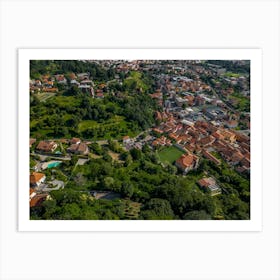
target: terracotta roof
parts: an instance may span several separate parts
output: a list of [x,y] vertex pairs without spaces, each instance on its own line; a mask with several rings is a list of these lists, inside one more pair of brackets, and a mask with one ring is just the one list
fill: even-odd
[[34,196],[30,201],[30,207],[33,207],[38,206],[46,199],[48,195],[46,194],[38,194]]
[[156,119],[158,120],[162,120],[162,117],[160,112],[158,111],[156,111]]
[[75,79],[76,77],[77,76],[73,73],[70,73],[69,76],[71,80]]
[[237,171],[240,173],[244,173],[242,172],[247,171],[246,168],[242,167],[240,167],[240,166],[236,168],[236,172]]
[[88,148],[86,144],[84,143],[80,143],[78,147],[77,151],[82,152],[86,152]]
[[33,184],[37,183],[38,181],[42,179],[45,175],[46,174],[34,172],[30,175],[30,183]]
[[176,163],[180,165],[183,168],[191,167],[195,162],[197,159],[197,157],[191,154],[186,154],[182,155],[179,159],[177,159]]
[[200,139],[199,143],[204,146],[205,145],[209,145],[214,142],[215,138],[214,137],[210,135],[210,136],[205,137],[201,139]]
[[217,132],[216,130],[213,134],[212,132],[212,136],[218,139],[224,139],[224,137],[219,131],[218,129]]
[[67,149],[71,152],[79,152],[84,153],[88,151],[88,146],[84,143],[80,143],[78,144],[73,144]]
[[72,143],[70,144],[78,144],[76,143],[80,142],[82,141],[78,138],[72,138],[70,142]]
[[162,98],[162,93],[160,92],[156,92],[150,95],[152,98],[156,98],[157,99]]
[[35,191],[33,188],[30,188],[30,193],[29,191],[30,195],[36,192]]
[[59,141],[62,143],[66,144],[69,143],[69,140],[65,139],[60,139]]
[[129,136],[125,136],[124,135],[123,140],[127,140],[131,138]]
[[191,152],[193,152],[196,148],[197,147],[193,144],[187,144],[183,147],[186,149]]
[[176,140],[179,136],[173,133],[169,133],[169,137],[172,139]]
[[44,87],[42,90],[42,91],[47,92],[54,92],[58,91],[58,88],[54,87],[55,88],[50,88]]
[[248,160],[250,161],[250,153],[248,151],[245,155],[244,153],[244,157]]
[[36,141],[36,139],[32,138],[30,138],[30,148]]
[[232,158],[231,158],[233,162],[238,162],[240,161],[245,157],[241,154],[243,153],[237,152],[235,152],[232,156]]
[[213,185],[217,184],[216,183],[216,181],[211,177],[207,177],[209,178],[203,178],[198,181],[198,184],[202,187],[207,187]]
[[241,164],[247,168],[250,168],[250,159],[244,158],[241,160]]
[[79,144],[72,144],[68,149],[71,151],[76,151],[78,147]]
[[158,133],[163,133],[163,131],[157,128],[153,128],[153,132],[154,131]]
[[54,148],[56,144],[55,142],[51,141],[40,141],[36,148],[39,150],[46,151],[52,151]]

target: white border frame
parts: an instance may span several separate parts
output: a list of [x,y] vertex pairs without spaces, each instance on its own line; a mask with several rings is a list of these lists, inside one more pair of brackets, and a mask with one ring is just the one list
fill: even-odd
[[[262,155],[260,151],[262,150],[262,81],[262,55],[260,49],[18,49],[18,70],[19,82],[18,86],[19,106],[18,124],[19,130],[19,157],[18,168],[19,172],[18,181],[19,200],[18,215],[18,230],[21,231],[262,231]],[[164,59],[205,60],[215,59],[236,60],[251,60],[251,220],[211,221],[125,221],[93,221],[83,220],[77,221],[73,220],[67,221],[33,220],[29,220],[29,163],[29,148],[29,125],[29,60],[54,59],[60,60],[89,59]]]

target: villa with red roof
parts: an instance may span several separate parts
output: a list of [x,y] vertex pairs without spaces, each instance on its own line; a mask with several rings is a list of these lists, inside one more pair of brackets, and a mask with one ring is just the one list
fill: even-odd
[[37,187],[42,183],[44,182],[46,178],[45,174],[41,173],[33,172],[30,176],[30,185],[36,187]]
[[221,189],[217,184],[215,179],[211,177],[207,177],[209,178],[203,178],[196,183],[198,183],[200,187],[207,189],[210,191],[212,197],[213,196],[221,193]]
[[128,136],[124,136],[123,139],[123,143],[126,144],[130,143],[131,141],[130,137]]
[[38,151],[45,152],[45,153],[52,152],[57,148],[57,144],[53,141],[47,140],[43,141],[40,141],[36,148]]
[[183,154],[178,160],[177,158],[175,165],[182,171],[186,174],[187,173],[191,170],[198,168],[199,158],[193,154]]

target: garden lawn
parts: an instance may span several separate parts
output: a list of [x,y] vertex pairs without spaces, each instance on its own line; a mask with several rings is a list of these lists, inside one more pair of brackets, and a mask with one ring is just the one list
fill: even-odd
[[[103,128],[106,132],[103,138],[101,139],[109,139],[113,138],[119,140],[121,140],[124,135],[129,135],[127,136],[133,137],[139,133],[137,130],[137,132],[133,132],[129,127],[129,123],[125,120],[123,116],[115,115],[114,117],[105,121],[101,123],[98,122],[93,120],[84,120],[79,123],[78,128],[78,133],[82,133],[86,130],[90,128],[98,130],[99,129]],[[123,130],[124,134],[120,132]],[[114,132],[117,135],[113,135]]]

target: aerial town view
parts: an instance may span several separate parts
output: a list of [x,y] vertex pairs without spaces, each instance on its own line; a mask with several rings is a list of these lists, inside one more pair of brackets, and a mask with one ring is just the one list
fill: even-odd
[[30,60],[30,186],[29,199],[31,220],[250,220],[250,60]]

